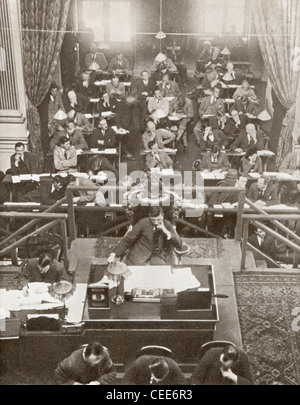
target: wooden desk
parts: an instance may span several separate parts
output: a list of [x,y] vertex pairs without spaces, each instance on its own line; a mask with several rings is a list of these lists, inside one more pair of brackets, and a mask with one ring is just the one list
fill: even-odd
[[[189,314],[180,319],[176,318],[162,319],[162,314],[166,314],[166,310],[162,303],[145,303],[124,301],[121,305],[117,306],[110,301],[110,310],[102,310],[97,318],[91,319],[87,301],[85,308],[83,321],[87,332],[98,336],[103,344],[108,346],[118,357],[123,356],[125,351],[127,355],[135,356],[138,341],[138,347],[149,344],[165,345],[180,355],[182,362],[195,358],[200,346],[206,341],[213,340],[216,324],[219,320],[217,299],[213,297],[211,310],[201,311],[195,311],[193,315]],[[215,280],[213,267],[209,265],[200,265],[196,266],[178,266],[182,267],[191,267],[193,273],[203,286],[207,283],[211,291],[215,294]],[[97,265],[91,267],[90,282],[95,282],[101,280],[108,265]],[[79,268],[85,267],[92,263],[85,259],[81,259],[78,263]],[[114,294],[116,289],[111,289],[109,293],[110,299]]]

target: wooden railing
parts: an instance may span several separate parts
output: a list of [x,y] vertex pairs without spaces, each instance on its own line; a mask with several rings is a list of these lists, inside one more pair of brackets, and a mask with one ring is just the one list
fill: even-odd
[[[285,220],[300,220],[300,214],[269,214],[262,209],[257,207],[252,201],[245,197],[245,202],[257,213],[251,214],[242,214],[243,228],[242,249],[241,270],[244,270],[246,265],[246,254],[248,241],[249,225],[250,221],[253,226],[262,230],[272,237],[286,246],[290,248],[294,251],[293,267],[297,267],[298,265],[300,254],[300,237],[280,222],[278,221]],[[281,235],[276,231],[259,221],[267,221],[273,223],[279,230],[283,232],[286,236]],[[291,238],[292,240],[288,239]]]
[[[68,215],[63,213],[53,213],[53,211],[66,201],[66,197],[64,197],[42,213],[32,212],[0,212],[0,218],[8,219],[32,219],[16,231],[12,233],[7,231],[6,232],[7,237],[0,242],[0,256],[10,253],[14,259],[16,258],[15,249],[32,237],[39,233],[44,232],[56,226],[60,226],[60,230],[62,239],[62,247],[64,258],[64,265],[67,270],[69,265],[68,254],[68,244],[67,225]],[[46,224],[37,228],[18,239],[18,237],[27,232],[41,221],[46,221],[50,221]]]
[[[238,194],[237,219],[236,226],[235,239],[239,241],[242,239],[243,227],[243,222],[242,217],[244,209],[245,195],[245,189],[239,189],[235,187],[203,187],[189,186],[184,188],[184,192],[203,192],[201,193],[215,192],[219,193],[226,192],[226,194]],[[76,239],[77,235],[76,229],[75,212],[73,200],[75,190],[76,191],[98,191],[100,187],[94,186],[83,186],[69,185],[66,190],[66,194],[68,206],[68,218],[70,242]],[[121,204],[124,202],[119,200],[120,191],[127,191],[127,187],[123,186],[114,187],[112,186],[106,186],[105,191],[111,192],[109,191],[115,192],[116,200],[114,203]],[[216,237],[214,234],[184,220],[180,219],[179,222],[193,229],[211,236]],[[128,220],[101,233],[102,236],[111,232],[122,228],[128,225]],[[109,211],[112,208],[106,205],[103,210]],[[176,192],[176,187],[174,187],[174,191]],[[187,209],[191,210],[194,208],[189,208]]]

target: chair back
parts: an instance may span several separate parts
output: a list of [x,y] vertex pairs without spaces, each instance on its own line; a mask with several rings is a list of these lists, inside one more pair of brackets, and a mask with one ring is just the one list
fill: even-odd
[[155,345],[148,345],[150,346],[145,346],[141,348],[138,352],[136,356],[136,358],[138,358],[144,355],[162,356],[165,357],[169,358],[174,359],[175,357],[174,353],[168,348],[163,346]]
[[228,341],[209,341],[211,342],[204,343],[199,350],[197,357],[197,361],[199,362],[207,351],[213,348],[223,348],[223,350],[226,346],[231,345],[235,347],[237,347],[232,342]]

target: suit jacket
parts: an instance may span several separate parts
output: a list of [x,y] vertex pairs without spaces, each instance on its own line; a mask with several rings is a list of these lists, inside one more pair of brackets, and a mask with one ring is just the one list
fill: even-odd
[[252,166],[249,161],[249,160],[244,157],[242,158],[241,163],[241,174],[245,176],[246,176],[251,172],[259,173],[261,176],[263,173],[263,165],[260,156],[257,156],[255,163]]
[[64,94],[63,95],[63,101],[66,113],[73,109],[84,114],[86,114],[88,109],[89,103],[89,98],[80,93],[77,94],[77,104],[76,104],[73,106],[71,105],[68,97],[66,93]]
[[244,106],[241,101],[240,99],[237,99],[230,109],[230,111],[235,110],[236,110],[240,113],[245,114],[257,115],[258,111],[257,105],[250,101],[249,100],[245,106]]
[[88,149],[88,146],[83,135],[81,130],[76,128],[72,135],[68,135],[67,133],[67,137],[69,137],[72,146],[73,146],[77,149],[81,149],[83,150]]
[[28,280],[28,282],[36,282],[55,283],[60,281],[63,275],[64,269],[63,264],[54,259],[52,264],[46,274],[41,273],[38,266],[38,258],[33,258],[28,261],[24,266],[22,270],[22,276]]
[[231,166],[226,155],[226,153],[222,152],[219,153],[216,163],[212,162],[211,156],[212,156],[211,152],[207,152],[203,154],[201,161],[199,170],[206,170],[204,169],[211,171],[215,170],[222,169],[222,171],[227,171],[229,170]]
[[35,202],[40,203],[46,205],[52,205],[65,196],[63,190],[52,190],[53,181],[49,180],[44,180],[46,181],[42,181],[40,185],[35,189],[27,193],[23,196],[20,198],[20,202]]
[[[118,177],[118,172],[112,165],[108,160],[108,159],[103,156],[101,156],[97,155],[97,158],[100,162],[99,168],[99,172],[102,171],[108,171],[114,173],[117,179]],[[91,156],[87,161],[87,171],[91,170],[91,165],[93,161],[94,158],[95,160],[95,156]]]
[[77,161],[77,155],[75,147],[73,145],[67,152],[66,150],[67,156],[67,160],[65,157],[65,151],[62,147],[58,146],[57,145],[54,149],[54,166],[57,171],[68,171],[71,169],[72,171],[76,171]]
[[58,92],[52,101],[51,95],[50,94],[48,95],[49,99],[48,108],[48,123],[52,121],[54,116],[60,108],[61,109],[64,111],[66,111],[65,110],[62,98],[62,94],[59,92]]
[[100,70],[106,71],[105,70],[107,69],[108,65],[106,58],[104,54],[99,52],[96,52],[95,57],[94,54],[91,52],[85,56],[85,66],[88,70],[93,61],[95,61],[99,66]]
[[225,112],[224,100],[219,98],[215,101],[216,102],[211,103],[211,96],[206,96],[202,101],[199,107],[199,115],[201,119],[204,115],[217,115],[218,112],[221,112],[223,115]]
[[13,154],[10,159],[10,162],[11,166],[10,171],[12,175],[29,174],[37,174],[41,173],[41,171],[39,163],[38,158],[29,152],[25,151],[24,154],[24,161],[17,167],[16,168],[15,162],[15,158],[16,154]]
[[239,135],[241,131],[245,129],[246,124],[244,115],[240,115],[240,123],[238,126],[236,123],[233,119],[234,118],[229,118],[225,124],[225,126],[223,132],[228,136],[235,136]]
[[[289,152],[284,158],[280,166],[279,171],[291,174],[297,169],[297,152]],[[300,165],[300,159],[299,157],[299,161],[298,165]]]
[[169,102],[167,99],[163,99],[159,101],[154,97],[151,97],[148,102],[148,111],[151,113],[159,109],[161,109],[166,115],[166,117],[169,113]]
[[276,252],[274,239],[268,235],[265,236],[265,237],[261,243],[261,245],[259,245],[258,238],[256,233],[253,233],[253,234],[249,236],[248,241],[250,244],[267,255],[270,256],[276,260]]
[[[132,91],[133,95],[136,95],[139,101],[147,100],[146,99],[146,97],[149,97],[153,95],[153,92],[156,86],[155,85],[149,78],[148,83],[145,87],[144,82],[142,79],[139,79],[136,84],[133,88]],[[147,93],[147,95],[143,95],[142,93]]]
[[[151,373],[149,367],[152,361],[156,359],[158,356],[148,355],[143,355],[134,361],[129,367],[124,376],[124,384],[129,385],[150,385]],[[162,382],[158,382],[157,385],[183,385],[188,384],[180,368],[174,360],[169,358],[164,357],[164,360],[168,363],[169,369],[169,373],[167,377]]]
[[208,136],[205,142],[204,137],[204,132],[202,135],[200,139],[200,150],[202,151],[206,151],[207,149],[211,149],[214,144],[218,144],[221,147],[225,139],[223,132],[217,129],[212,129],[211,132],[212,132],[214,136],[214,140],[212,141]]
[[[220,357],[223,350],[222,348],[212,348],[207,351],[201,359],[199,363],[191,377],[191,383],[198,385],[234,385],[231,381],[223,377],[220,371]],[[236,363],[231,368],[234,374],[236,374],[238,378],[237,381],[237,385],[253,385],[249,362],[248,358],[245,352],[239,350],[239,357]]]
[[261,200],[265,202],[267,206],[272,205],[280,204],[278,188],[278,184],[279,183],[275,182],[276,183],[270,182],[267,186],[266,190],[262,194],[258,188],[256,183],[252,183],[249,188],[246,194],[247,196],[252,202],[257,202],[255,201]]
[[91,136],[90,145],[91,148],[98,148],[102,146],[98,143],[98,140],[103,141],[104,141],[104,145],[103,143],[104,148],[115,148],[117,139],[116,140],[116,135],[113,129],[109,128],[106,130],[104,136],[101,128],[96,128],[93,132]]
[[92,381],[98,381],[102,384],[106,385],[111,383],[115,379],[116,375],[115,367],[111,359],[108,349],[104,347],[103,355],[101,361],[97,365],[93,366],[89,365],[83,358],[84,346],[75,351],[68,357],[59,364],[55,371],[55,383],[61,385],[70,385],[76,382],[83,384],[87,384]]
[[[207,195],[208,204],[221,204],[227,202],[232,204],[238,201],[239,191],[237,188],[237,193],[229,193],[225,191],[221,192],[213,192]],[[232,181],[228,181],[228,179],[223,180],[225,181],[221,181],[218,185],[218,187],[232,187],[236,184]]]
[[80,94],[86,97],[95,97],[97,96],[99,91],[98,87],[94,85],[94,80],[95,80],[92,75],[91,75],[88,86],[86,88],[83,84],[82,80],[79,79],[75,84],[74,86],[76,93],[76,94]]
[[161,91],[163,95],[163,97],[177,97],[180,91],[179,87],[177,83],[173,81],[169,81],[169,84],[168,82],[169,87],[164,87],[163,89],[163,85],[161,82],[158,87]]
[[128,59],[124,57],[123,58],[121,62],[121,66],[120,67],[117,57],[113,58],[109,64],[108,69],[108,71],[113,72],[111,71],[117,70],[121,70],[124,72],[126,72],[130,70],[130,67]]
[[120,96],[121,97],[125,97],[125,86],[121,83],[119,83],[118,87],[115,87],[112,83],[108,83],[106,86],[106,91],[109,95],[110,97],[114,94],[116,94]]
[[169,112],[171,114],[174,112],[182,112],[189,118],[193,118],[194,116],[193,104],[191,100],[190,99],[186,97],[185,100],[184,106],[182,111],[181,110],[178,106],[178,99],[177,97],[170,101]]
[[250,147],[255,146],[259,149],[257,150],[262,150],[264,149],[265,141],[265,137],[263,132],[258,130],[256,135],[257,141],[255,145],[253,141],[249,143],[247,134],[245,130],[241,132],[237,139],[230,145],[231,150],[236,150],[234,149],[240,148],[244,151],[247,151]]
[[171,239],[167,240],[165,234],[160,230],[158,230],[157,243],[154,238],[154,227],[150,219],[151,218],[143,218],[133,227],[132,231],[128,232],[112,251],[116,254],[116,256],[122,257],[129,248],[129,251],[126,262],[132,265],[144,265],[150,259],[155,247],[157,247],[157,253],[164,256],[163,248],[167,245],[171,245],[181,249],[182,243],[181,239],[177,234],[169,221],[164,220],[164,224],[166,228],[171,234]]
[[153,153],[149,153],[146,155],[145,166],[145,170],[147,171],[153,168],[157,167],[161,169],[173,168],[173,162],[169,155],[165,152],[159,150],[158,154],[160,161],[155,158],[152,154]]

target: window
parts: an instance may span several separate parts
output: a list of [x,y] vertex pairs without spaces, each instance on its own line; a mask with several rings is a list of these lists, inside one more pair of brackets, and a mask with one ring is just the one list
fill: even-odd
[[126,1],[110,1],[110,8],[109,12],[110,18],[109,17],[110,36],[110,41],[115,42],[129,42],[131,38],[131,17],[130,2]]
[[89,28],[93,30],[95,41],[98,42],[104,41],[104,6],[103,1],[99,0],[84,0],[82,9],[83,15],[83,19],[86,23],[87,28]]
[[245,8],[246,5],[245,0],[205,0],[204,8],[205,18],[205,32],[208,33],[218,34],[223,32],[234,32],[238,34],[242,34],[244,30],[244,26]]

